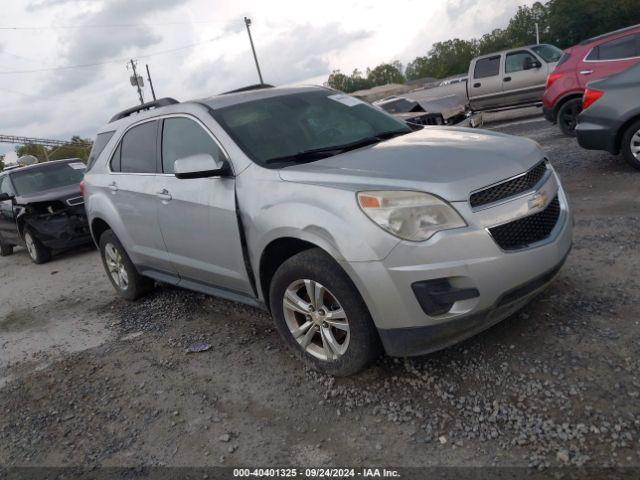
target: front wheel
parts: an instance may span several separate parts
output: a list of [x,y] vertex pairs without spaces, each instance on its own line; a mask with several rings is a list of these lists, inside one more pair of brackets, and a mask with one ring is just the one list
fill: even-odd
[[582,110],[582,98],[574,98],[564,103],[558,112],[557,121],[560,129],[565,135],[575,137],[576,135],[575,130],[577,123],[577,118]]
[[41,264],[45,263],[49,261],[51,257],[51,251],[43,245],[40,241],[30,229],[26,229],[24,233],[24,242],[30,257],[32,261],[36,264]]
[[99,247],[104,267],[110,281],[120,296],[128,300],[135,300],[149,292],[153,286],[152,280],[139,274],[127,254],[124,248],[112,230],[107,230],[101,236],[99,242]]
[[621,149],[623,156],[627,162],[629,164],[635,168],[640,170],[640,121],[637,121],[630,125],[623,134],[621,142]]
[[363,369],[376,359],[381,353],[380,341],[367,308],[358,291],[341,267],[327,254],[319,249],[310,249],[288,259],[278,268],[271,282],[270,295],[270,306],[279,333],[300,358],[317,370],[333,375],[342,376],[353,374]]

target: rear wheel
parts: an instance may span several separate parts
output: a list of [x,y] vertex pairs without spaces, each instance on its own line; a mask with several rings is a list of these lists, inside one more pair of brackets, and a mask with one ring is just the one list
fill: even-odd
[[636,169],[640,169],[640,121],[637,121],[630,125],[623,134],[621,144],[621,149],[623,156],[627,162]]
[[560,129],[566,136],[576,136],[575,130],[577,123],[577,118],[582,110],[582,98],[575,98],[566,102],[559,110],[557,120]]
[[381,353],[380,341],[367,308],[359,293],[347,275],[331,257],[320,249],[312,249],[300,253],[288,259],[278,268],[271,282],[270,303],[277,329],[287,343],[305,363],[322,372],[338,376],[350,375],[363,369],[376,359]]
[[25,229],[23,238],[29,255],[33,262],[37,264],[45,263],[49,261],[51,257],[51,251],[41,243],[32,230],[28,229]]
[[149,292],[153,287],[153,281],[150,279],[139,274],[127,254],[124,248],[112,230],[107,230],[100,236],[99,246],[104,268],[113,286],[120,296],[128,300],[135,300]]

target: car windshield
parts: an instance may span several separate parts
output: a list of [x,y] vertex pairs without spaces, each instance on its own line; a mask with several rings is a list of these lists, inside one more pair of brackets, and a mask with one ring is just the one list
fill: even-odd
[[46,164],[39,168],[12,172],[11,177],[17,195],[28,195],[44,191],[67,186],[79,184],[83,178],[85,166],[81,161],[47,165]]
[[326,90],[315,90],[254,100],[213,110],[213,115],[225,130],[251,159],[262,166],[282,165],[291,162],[313,161],[403,134],[412,132],[408,126],[367,103],[347,95]]
[[563,53],[563,51],[556,47],[551,45],[539,45],[531,47],[534,52],[544,59],[548,63],[553,63],[558,62]]

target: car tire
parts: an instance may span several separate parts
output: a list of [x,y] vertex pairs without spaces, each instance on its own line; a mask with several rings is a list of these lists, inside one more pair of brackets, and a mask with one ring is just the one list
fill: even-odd
[[139,274],[129,257],[121,243],[112,230],[106,230],[100,237],[99,246],[102,262],[108,277],[114,288],[122,298],[132,301],[137,299],[148,293],[154,287],[154,282],[150,279]]
[[48,262],[51,258],[51,251],[46,247],[42,243],[37,237],[32,230],[28,228],[24,230],[23,237],[28,253],[32,261],[36,264],[42,264]]
[[[321,372],[336,376],[347,376],[361,371],[373,362],[382,352],[381,342],[368,310],[358,291],[348,276],[332,257],[320,249],[314,248],[295,255],[287,260],[277,269],[270,284],[269,295],[271,310],[277,329],[285,341],[304,363]],[[318,298],[311,299],[310,290],[318,293]],[[292,293],[296,300],[290,301]]]
[[6,243],[0,236],[0,256],[3,257],[8,256],[12,254],[14,249],[13,245]]
[[625,131],[622,136],[621,143],[621,151],[623,156],[627,163],[635,168],[640,170],[640,120],[630,125]]
[[558,111],[557,120],[558,125],[563,134],[573,137],[576,137],[575,129],[577,122],[577,117],[582,110],[582,98],[575,98],[570,100],[569,100],[562,105]]

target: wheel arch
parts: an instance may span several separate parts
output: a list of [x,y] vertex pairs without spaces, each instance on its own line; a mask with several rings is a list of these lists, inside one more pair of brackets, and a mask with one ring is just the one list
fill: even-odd
[[619,152],[622,147],[622,139],[627,129],[634,123],[640,120],[640,110],[639,112],[635,112],[633,116],[624,122],[618,130],[616,136],[615,141],[615,145]]
[[95,245],[99,245],[99,241],[102,234],[106,231],[111,229],[111,227],[106,221],[99,217],[97,217],[91,220],[90,228]]
[[265,304],[268,310],[270,310],[269,293],[270,285],[274,275],[280,265],[293,256],[306,250],[317,248],[322,250],[333,258],[333,255],[319,245],[310,241],[288,236],[278,238],[273,240],[264,248],[260,257],[258,277],[260,287]]
[[568,93],[563,96],[558,100],[553,108],[553,115],[556,121],[557,121],[558,112],[562,107],[565,104],[570,100],[578,98],[582,98],[583,91],[573,91]]

